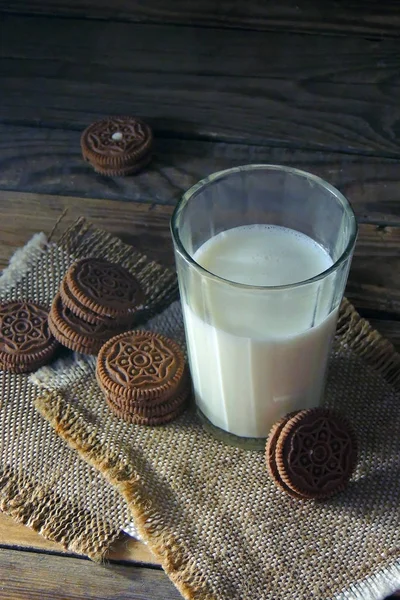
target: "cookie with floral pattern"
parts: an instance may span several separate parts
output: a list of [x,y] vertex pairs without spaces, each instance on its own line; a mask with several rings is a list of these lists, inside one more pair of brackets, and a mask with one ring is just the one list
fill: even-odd
[[327,498],[343,490],[348,483],[354,471],[357,461],[357,441],[355,433],[351,425],[345,417],[334,411],[321,408],[314,408],[300,411],[286,422],[281,431],[276,444],[275,455],[276,464],[280,479],[287,486],[296,494],[308,499],[322,499]]
[[48,311],[43,307],[30,301],[11,301],[0,305],[0,368],[16,373],[28,372],[38,368],[50,360],[59,345],[51,333],[48,323]]
[[117,319],[122,323],[132,322],[135,314],[143,308],[144,294],[139,282],[129,271],[120,265],[103,259],[85,258],[76,262],[68,269],[60,289],[61,298],[64,304],[75,314],[84,320],[91,322],[103,322],[109,319]]
[[148,400],[163,402],[177,392],[187,372],[184,354],[176,342],[160,334],[148,331],[137,330],[120,334],[106,342],[99,352],[97,362],[97,376],[100,386],[104,391],[133,402],[137,401],[139,403]]
[[83,157],[91,164],[95,171],[104,175],[115,176],[125,176],[138,172],[146,166],[151,159],[153,144],[153,136],[151,128],[143,121],[137,118],[124,116],[120,117],[110,117],[93,123],[86,128],[81,137],[81,146]]

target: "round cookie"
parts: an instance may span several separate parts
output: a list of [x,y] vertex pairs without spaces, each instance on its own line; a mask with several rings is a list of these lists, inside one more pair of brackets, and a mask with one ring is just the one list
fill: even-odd
[[39,367],[52,357],[58,345],[51,333],[48,324],[48,311],[43,307],[28,301],[12,301],[0,305],[0,363],[3,369],[15,372],[27,372]]
[[97,354],[104,342],[121,331],[121,327],[117,322],[110,320],[109,324],[103,322],[95,324],[90,323],[81,319],[77,316],[67,307],[62,302],[59,292],[55,297],[53,301],[49,316],[49,327],[54,337],[63,345],[75,351],[86,354]]
[[164,401],[178,390],[185,375],[186,369],[186,364],[184,355],[177,343],[162,335],[147,331],[136,330],[120,334],[105,343],[98,354],[96,371],[100,387],[107,393],[111,392],[115,396],[134,401],[160,400]]
[[131,117],[112,117],[92,123],[83,132],[81,138],[81,146],[83,157],[92,165],[96,172],[111,176],[123,176],[135,173],[144,168],[151,159],[151,154],[153,143],[153,135],[149,126],[140,119]]
[[305,499],[301,495],[295,492],[288,486],[284,483],[279,474],[276,462],[276,448],[278,440],[283,429],[287,423],[298,411],[293,412],[289,413],[276,422],[271,429],[266,444],[266,450],[265,452],[267,468],[269,474],[277,486],[283,491],[297,499]]
[[141,413],[149,409],[151,410],[158,406],[163,406],[170,403],[183,394],[189,395],[191,388],[189,372],[186,363],[184,370],[179,382],[176,386],[172,386],[158,394],[143,396],[137,395],[131,399],[112,392],[104,386],[96,369],[96,377],[100,388],[104,394],[110,397],[121,410],[129,412],[137,412]]
[[110,398],[106,396],[106,402],[113,413],[118,417],[130,424],[153,426],[162,425],[166,424],[176,419],[183,411],[185,406],[184,402],[179,405],[177,409],[163,416],[145,417],[132,413],[121,411]]
[[105,321],[112,321],[112,319],[102,317],[91,311],[84,306],[74,297],[70,291],[65,278],[61,282],[60,286],[59,291],[63,304],[74,314],[83,320],[89,323],[95,324],[102,323]]
[[[109,327],[115,327],[116,321],[115,319],[108,317],[104,317],[97,314],[92,311],[79,302],[72,294],[64,278],[61,282],[59,290],[62,303],[74,314],[82,320],[91,324],[103,324]],[[136,311],[132,314],[128,314],[125,318],[121,317],[118,318],[118,323],[126,329],[131,329],[136,315]]]
[[345,418],[333,411],[321,408],[301,410],[287,422],[283,427],[276,444],[275,458],[279,476],[284,484],[297,494],[310,499],[324,499],[343,490],[347,484],[354,470],[357,460],[357,443],[355,434],[351,426]]
[[96,173],[110,177],[120,177],[132,175],[138,173],[144,169],[150,162],[153,156],[150,151],[149,154],[139,161],[132,162],[134,163],[121,168],[115,169],[104,167],[99,164],[94,163],[88,160],[91,164],[96,172]]
[[185,385],[181,387],[174,395],[162,403],[153,404],[153,402],[149,401],[141,403],[129,404],[129,402],[111,393],[105,394],[117,409],[124,413],[131,414],[146,418],[160,417],[177,411],[180,406],[186,403],[190,393],[190,388],[188,380]]
[[[64,279],[64,284],[60,291],[64,304],[73,312],[85,320],[91,320],[93,314],[98,316],[97,322],[107,319],[117,319],[125,322],[133,319],[135,313],[143,307],[144,295],[139,283],[135,277],[125,268],[117,264],[101,259],[85,258],[74,263],[68,270]],[[72,297],[74,301],[70,302]]]

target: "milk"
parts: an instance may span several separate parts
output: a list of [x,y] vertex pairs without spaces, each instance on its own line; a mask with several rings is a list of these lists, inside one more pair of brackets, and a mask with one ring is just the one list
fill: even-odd
[[216,426],[235,435],[246,437],[266,437],[273,423],[287,412],[318,405],[323,391],[325,370],[331,341],[335,330],[337,310],[333,305],[334,289],[334,274],[314,283],[287,289],[266,290],[247,286],[282,286],[307,280],[327,270],[333,263],[328,253],[308,236],[283,227],[264,225],[253,225],[234,228],[220,233],[203,244],[194,254],[194,260],[209,272],[231,282],[244,285],[228,285],[213,277],[192,281],[183,299],[186,333],[193,384],[197,405],[206,417]]

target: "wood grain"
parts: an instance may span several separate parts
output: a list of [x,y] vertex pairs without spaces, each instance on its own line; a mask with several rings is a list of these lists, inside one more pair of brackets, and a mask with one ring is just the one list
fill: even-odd
[[177,600],[183,598],[162,571],[134,566],[114,565],[100,566],[83,559],[0,549],[0,571],[1,575],[0,592],[0,599],[9,600],[51,600],[55,598],[74,600],[114,600],[118,598],[126,600]]
[[[177,27],[157,27],[132,24],[91,22],[73,19],[6,16],[2,32],[2,59],[0,65],[3,92],[0,110],[0,121],[6,123],[55,126],[80,129],[100,116],[118,113],[137,114],[148,120],[158,135],[232,141],[303,148],[324,149],[392,157],[400,156],[398,125],[400,118],[400,85],[398,79],[398,51],[390,40],[370,43],[365,60],[350,40],[347,50],[348,41],[315,36],[296,42],[302,49],[280,40],[275,33],[250,33],[246,36],[240,31],[208,30]],[[71,49],[71,38],[79,41],[77,49]],[[118,53],[107,51],[117,43]]]
[[0,191],[0,213],[2,218],[0,222],[0,268],[4,268],[15,249],[26,243],[36,232],[43,231],[47,236],[51,233],[57,221],[66,209],[67,211],[54,237],[81,216],[85,217],[96,226],[106,229],[150,256],[159,259],[165,264],[173,265],[172,244],[168,225],[173,208],[159,205],[129,202],[109,201],[75,197],[30,194]]
[[91,78],[106,75],[112,69],[120,72],[187,75],[228,77],[257,77],[283,80],[387,85],[400,84],[399,67],[399,40],[385,37],[368,38],[351,35],[343,36],[308,35],[275,31],[265,32],[207,28],[179,27],[168,25],[146,25],[117,22],[3,15],[2,54],[15,62],[25,59],[31,73],[33,61],[43,61],[47,68],[46,75],[59,77],[58,64],[63,61],[63,77],[70,76],[78,67],[85,68]]
[[[80,216],[84,216],[99,227],[105,228],[152,257],[160,260],[165,264],[173,265],[172,244],[169,231],[169,222],[173,207],[156,204],[112,201],[74,197],[32,194],[0,191],[0,213],[2,217],[0,224],[0,267],[4,267],[15,250],[26,242],[36,231],[43,231],[48,235],[52,230],[55,223],[64,210],[69,209],[60,226],[59,231],[64,229]],[[360,311],[367,310],[391,312],[393,321],[400,320],[400,227],[368,224],[361,224],[359,236],[346,293]],[[394,341],[398,340],[398,328],[394,333]]]
[[390,340],[400,352],[400,321],[395,321],[390,319],[386,320],[384,319],[380,319],[370,318],[369,321],[372,327],[378,330],[382,335]]
[[99,19],[163,23],[170,23],[257,29],[272,29],[314,32],[357,32],[361,34],[381,34],[398,36],[399,20],[398,3],[394,0],[384,0],[378,3],[374,0],[337,0],[333,3],[322,3],[317,0],[286,0],[280,3],[273,0],[238,2],[227,0],[219,0],[218,4],[210,0],[175,0],[169,3],[162,0],[148,0],[144,3],[137,0],[115,0],[111,3],[106,0],[7,0],[0,8],[14,12],[47,14]]
[[[27,526],[18,523],[5,514],[0,512],[0,548],[2,547],[35,550],[65,554],[68,554],[60,544],[48,540]],[[148,549],[146,545],[133,538],[126,535],[121,535],[121,537],[113,547],[108,557],[109,561],[122,561],[139,563],[144,564],[159,565],[159,563]]]
[[172,139],[156,139],[155,160],[141,174],[126,178],[109,178],[97,175],[81,157],[80,146],[80,132],[71,130],[0,125],[0,188],[6,190],[98,198],[139,201],[143,202],[174,205],[188,188],[202,178],[216,171],[246,163],[273,163],[296,167],[317,174],[339,188],[350,200],[360,222],[400,224],[400,172],[397,160],[374,158],[330,152],[297,150],[282,148]]

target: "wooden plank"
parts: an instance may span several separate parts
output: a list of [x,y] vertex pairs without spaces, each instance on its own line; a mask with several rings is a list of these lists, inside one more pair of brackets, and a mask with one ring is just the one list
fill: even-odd
[[[9,600],[53,600],[57,598],[68,598],[68,600],[113,600],[118,597],[127,600],[177,600],[182,597],[164,573],[158,570],[141,568],[134,566],[111,565],[100,566],[85,560],[69,557],[63,557],[5,549],[0,549],[0,570],[1,576],[0,599]],[[400,596],[400,592],[388,599]]]
[[385,223],[400,223],[400,173],[398,161],[337,153],[318,152],[271,147],[171,139],[156,139],[155,160],[146,170],[135,177],[121,178],[109,178],[97,175],[81,157],[79,138],[81,133],[77,131],[39,127],[24,127],[0,125],[0,189],[43,194],[62,194],[72,196],[130,200],[173,205],[189,187],[212,172],[247,163],[273,163],[296,167],[317,174],[339,188],[350,200],[360,222]]
[[[0,547],[25,549],[58,553],[67,554],[60,544],[48,540],[27,526],[18,523],[3,513],[0,513]],[[108,557],[109,561],[122,561],[158,565],[159,563],[148,549],[146,545],[133,538],[126,535],[121,535],[121,537],[112,549]]]
[[[32,72],[32,62],[40,60],[46,64],[48,76],[58,76],[58,61],[64,61],[64,77],[84,63],[91,77],[113,70],[145,73],[194,74],[198,76],[239,77],[253,77],[337,83],[366,83],[399,84],[399,40],[385,37],[367,38],[350,35],[312,36],[281,31],[257,32],[223,29],[134,24],[130,23],[89,21],[72,19],[4,15],[2,34],[3,56],[14,60],[29,59],[26,63],[28,70]],[[71,35],[74,31],[74,41],[71,45]]]
[[0,268],[4,268],[13,252],[27,241],[37,232],[42,231],[47,235],[51,233],[55,224],[62,214],[67,211],[60,226],[59,231],[66,228],[81,216],[88,218],[94,224],[109,231],[148,255],[156,258],[169,265],[173,265],[172,245],[169,230],[169,222],[172,208],[155,204],[98,200],[86,198],[31,194],[0,191]]
[[162,571],[134,566],[114,565],[101,566],[78,558],[48,555],[4,549],[0,549],[0,570],[1,576],[0,599],[9,600],[52,600],[56,598],[72,600],[114,600],[120,598],[126,600],[177,600],[183,598]]
[[400,351],[400,321],[372,318],[374,319],[368,319],[372,327],[376,329],[385,337],[391,341],[398,351]]
[[168,3],[162,0],[148,0],[144,3],[137,0],[115,0],[111,3],[106,0],[9,0],[1,6],[3,10],[26,13],[33,13],[112,20],[121,20],[160,23],[171,23],[258,29],[278,29],[313,32],[357,32],[361,34],[375,34],[398,35],[399,19],[398,5],[396,0],[385,0],[378,3],[374,0],[340,0],[333,3],[322,3],[317,0],[312,1],[286,0],[280,3],[272,0],[241,2],[232,2],[232,0],[219,0],[218,4],[210,0],[199,2],[192,0],[176,0]]
[[[347,295],[357,307],[363,310],[378,310],[394,314],[400,315],[400,227],[361,225],[346,292]],[[391,292],[386,296],[386,285],[390,281]],[[394,334],[392,342],[396,343],[396,334]],[[386,327],[385,332],[389,333]]]
[[[84,216],[100,227],[107,229],[151,256],[159,259],[166,264],[173,265],[172,245],[169,230],[169,222],[173,207],[156,204],[110,201],[74,197],[52,196],[0,191],[0,213],[2,217],[0,225],[0,267],[4,267],[12,253],[38,231],[50,233],[56,221],[65,209],[69,210],[62,223],[63,229],[80,216]],[[379,311],[387,311],[400,318],[400,226],[385,226],[361,223],[360,232],[346,293],[358,308]]]
[[[398,79],[398,51],[391,41],[383,42],[365,43],[366,59],[362,58],[352,40],[347,50],[347,39],[302,36],[301,49],[291,47],[290,39],[270,33],[243,36],[243,32],[201,29],[158,27],[131,24],[90,22],[73,19],[5,16],[2,31],[2,59],[0,65],[3,92],[0,119],[4,123],[38,124],[80,129],[101,115],[120,113],[136,113],[149,121],[158,135],[251,142],[259,144],[334,150],[394,157],[400,156],[397,126],[400,116],[400,87]],[[77,50],[72,50],[68,40],[79,40]],[[118,54],[102,50],[113,47],[117,39]],[[279,57],[276,68],[267,66],[276,63],[271,58],[273,53]]]

